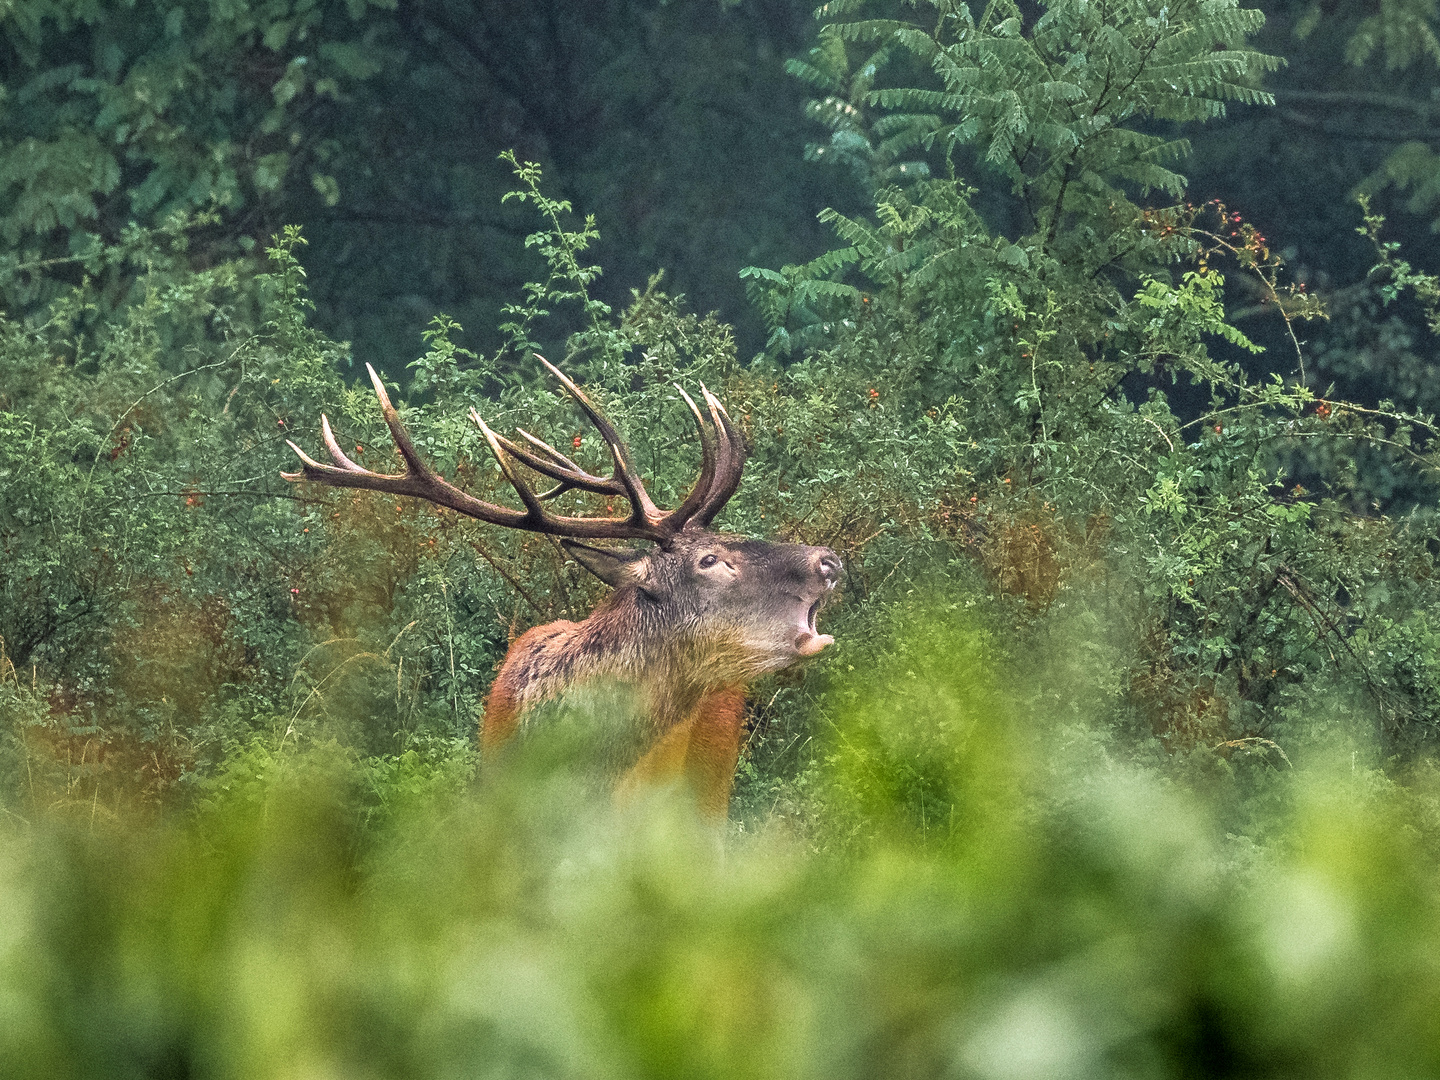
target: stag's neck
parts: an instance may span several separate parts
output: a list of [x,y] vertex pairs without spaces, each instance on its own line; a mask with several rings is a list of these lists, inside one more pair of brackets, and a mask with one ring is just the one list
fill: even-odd
[[658,725],[665,726],[682,718],[707,692],[739,682],[721,650],[703,645],[668,618],[639,589],[627,588],[615,591],[589,617],[578,623],[563,620],[533,628],[514,643],[496,683],[518,711],[555,697],[577,683],[592,679],[612,679],[634,683],[644,691]]
[[644,684],[669,686],[672,694],[697,695],[709,688],[710,678],[687,627],[679,626],[639,589],[632,587],[613,592],[588,618],[575,626],[573,643],[577,662],[574,678],[611,677],[633,680]]

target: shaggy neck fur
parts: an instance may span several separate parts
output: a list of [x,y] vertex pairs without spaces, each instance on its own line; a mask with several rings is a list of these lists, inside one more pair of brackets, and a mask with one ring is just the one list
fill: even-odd
[[515,642],[492,691],[493,704],[512,704],[520,712],[559,695],[575,683],[595,678],[612,678],[634,683],[645,691],[656,725],[662,728],[679,720],[707,692],[754,678],[739,633],[699,636],[696,618],[680,624],[663,617],[659,606],[634,586],[615,591],[582,623],[561,620],[532,629]]

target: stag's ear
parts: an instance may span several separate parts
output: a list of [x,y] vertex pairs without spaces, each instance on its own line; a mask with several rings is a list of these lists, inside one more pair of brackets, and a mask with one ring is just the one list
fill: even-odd
[[568,554],[582,566],[608,585],[617,588],[627,585],[636,585],[644,589],[648,580],[650,564],[648,551],[629,549],[601,549],[569,539],[559,540]]

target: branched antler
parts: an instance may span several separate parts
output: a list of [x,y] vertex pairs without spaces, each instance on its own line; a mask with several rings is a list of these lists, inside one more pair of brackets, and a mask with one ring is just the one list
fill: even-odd
[[[645,539],[664,545],[688,525],[707,526],[739,487],[745,459],[743,444],[718,399],[701,384],[709,422],[689,395],[676,385],[696,421],[702,446],[701,475],[677,509],[665,513],[654,505],[631,461],[630,453],[613,426],[579,388],[555,366],[536,354],[590,419],[609,448],[614,466],[611,476],[594,476],[549,444],[522,429],[517,431],[528,447],[496,434],[472,407],[470,414],[526,509],[518,510],[475,498],[435,474],[419,456],[373,367],[367,365],[385,420],[407,469],[400,476],[370,472],[347,457],[338,445],[326,416],[322,416],[322,436],[334,464],[323,464],[312,459],[291,440],[289,444],[302,461],[302,470],[281,475],[289,481],[307,480],[332,486],[356,488],[420,498],[496,525],[551,535],[588,539]],[[552,514],[542,504],[567,491],[576,489],[626,499],[631,506],[629,515],[610,517],[577,517]],[[514,471],[512,459],[557,483],[552,489],[538,494]]]

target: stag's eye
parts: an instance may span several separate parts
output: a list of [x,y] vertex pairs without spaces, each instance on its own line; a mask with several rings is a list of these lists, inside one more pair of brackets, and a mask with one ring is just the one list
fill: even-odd
[[698,564],[701,569],[707,569],[715,565],[718,560],[717,556],[714,553],[703,555]]

